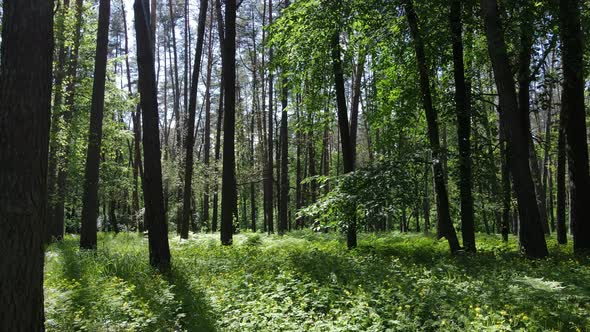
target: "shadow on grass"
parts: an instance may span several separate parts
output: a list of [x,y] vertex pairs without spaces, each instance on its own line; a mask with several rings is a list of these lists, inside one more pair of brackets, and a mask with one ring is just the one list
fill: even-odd
[[213,310],[205,293],[192,287],[190,281],[179,267],[173,266],[171,271],[167,273],[166,278],[169,283],[174,285],[173,292],[175,296],[182,304],[182,308],[185,315],[181,321],[183,329],[187,331],[203,332],[216,331],[216,321],[217,315]]
[[178,330],[179,326],[185,331],[216,331],[215,315],[208,301],[206,294],[192,287],[183,269],[175,268],[164,276],[148,265],[147,251],[136,248],[126,248],[99,244],[99,249],[95,251],[80,250],[76,238],[67,238],[61,243],[54,244],[51,250],[56,259],[48,263],[48,267],[52,272],[52,282],[62,296],[54,306],[60,317],[48,317],[58,325],[52,326],[54,330],[78,330],[84,327],[99,330],[112,324],[122,327],[139,324],[141,330],[158,331]]

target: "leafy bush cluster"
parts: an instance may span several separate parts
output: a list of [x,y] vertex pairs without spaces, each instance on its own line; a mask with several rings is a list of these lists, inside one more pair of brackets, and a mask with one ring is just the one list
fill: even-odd
[[434,330],[457,331],[584,331],[590,327],[590,272],[588,262],[574,259],[570,247],[564,248],[551,243],[552,257],[546,260],[530,261],[519,256],[515,241],[505,244],[495,237],[481,236],[479,254],[453,257],[448,254],[446,244],[427,236],[392,233],[375,235],[362,234],[358,249],[348,251],[337,235],[299,232],[281,238],[247,233],[238,235],[232,248],[220,246],[215,235],[196,235],[185,241],[172,240],[174,267],[169,275],[159,275],[150,268],[144,254],[147,248],[144,238],[133,235],[101,235],[97,254],[81,252],[76,247],[77,238],[69,237],[61,244],[52,246],[47,254],[46,275],[46,300],[47,330],[52,331],[86,330],[91,331],[398,331]]

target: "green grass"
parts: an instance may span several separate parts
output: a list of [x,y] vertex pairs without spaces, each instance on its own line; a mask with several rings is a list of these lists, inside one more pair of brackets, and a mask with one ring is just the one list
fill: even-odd
[[49,246],[46,256],[45,280],[46,326],[48,331],[375,331],[585,331],[590,330],[590,266],[587,260],[576,259],[571,253],[571,246],[561,247],[550,241],[551,259],[533,261],[520,257],[513,239],[506,245],[497,237],[478,235],[478,255],[449,256],[446,242],[420,235],[386,234],[375,235],[361,234],[358,250],[348,251],[339,235],[298,232],[284,237],[249,234],[237,235],[231,248],[219,246],[218,235],[195,235],[187,241],[171,240],[173,270],[167,275],[158,274],[148,265],[147,240],[135,234],[100,234],[98,252],[81,252],[78,248],[78,237],[68,236],[62,243]]

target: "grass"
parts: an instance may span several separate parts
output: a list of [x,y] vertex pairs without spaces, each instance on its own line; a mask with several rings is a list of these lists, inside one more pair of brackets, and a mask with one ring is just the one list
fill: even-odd
[[576,259],[571,252],[571,246],[562,247],[550,240],[551,258],[532,261],[519,256],[514,238],[505,245],[498,237],[478,235],[478,255],[449,256],[446,242],[415,234],[361,234],[358,248],[349,252],[339,235],[296,232],[283,238],[249,233],[237,235],[231,248],[220,246],[217,235],[194,234],[188,241],[170,240],[174,267],[168,275],[160,275],[149,267],[147,255],[147,240],[136,234],[99,234],[99,251],[87,252],[78,250],[78,237],[68,236],[62,243],[49,246],[46,256],[45,280],[46,326],[48,331],[420,331],[590,331],[590,266],[587,260]]

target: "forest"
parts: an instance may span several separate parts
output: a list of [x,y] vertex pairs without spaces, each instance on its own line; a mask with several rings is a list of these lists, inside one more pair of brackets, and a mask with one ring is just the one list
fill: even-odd
[[590,175],[587,128],[590,118],[590,1],[579,0],[0,0],[0,331],[590,331]]

